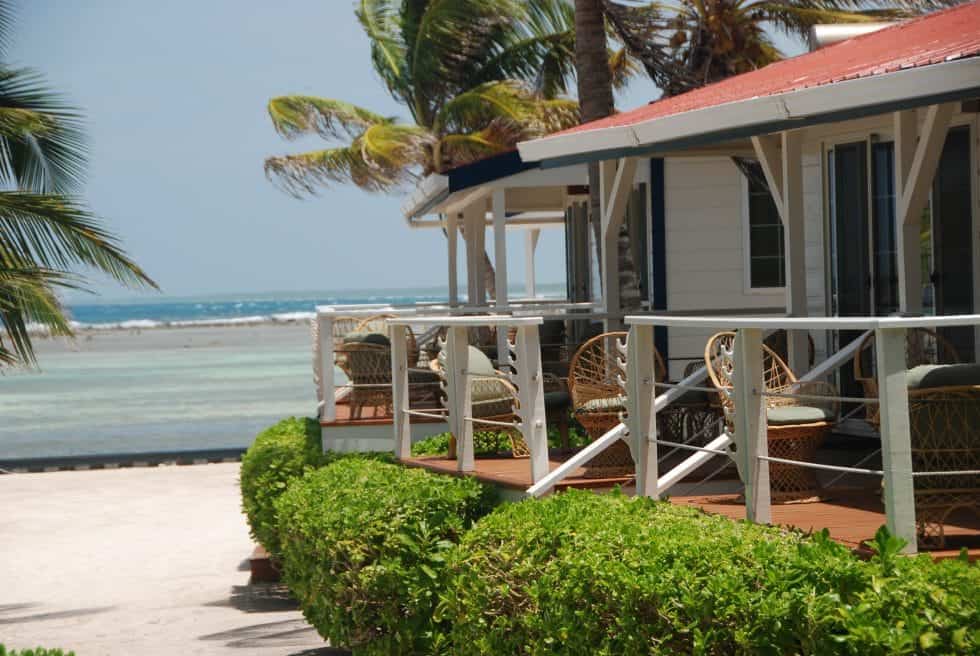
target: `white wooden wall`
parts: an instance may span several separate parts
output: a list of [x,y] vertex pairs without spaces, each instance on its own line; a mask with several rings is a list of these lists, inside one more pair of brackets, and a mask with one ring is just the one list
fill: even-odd
[[[785,298],[783,290],[756,292],[746,289],[743,219],[745,192],[743,176],[728,157],[667,158],[665,162],[666,251],[667,257],[667,299],[669,311],[686,310],[785,308]],[[670,330],[669,346],[671,358],[701,358],[711,330]],[[686,363],[674,360],[670,365],[672,378],[679,379]]]

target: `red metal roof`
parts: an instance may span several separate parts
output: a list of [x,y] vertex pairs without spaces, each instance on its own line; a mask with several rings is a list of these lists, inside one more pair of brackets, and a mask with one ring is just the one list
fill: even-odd
[[868,77],[980,55],[980,0],[911,20],[809,53],[771,64],[761,69],[740,75],[676,96],[656,101],[642,107],[568,129],[553,136],[597,129],[628,126],[689,111],[831,84],[842,81]]

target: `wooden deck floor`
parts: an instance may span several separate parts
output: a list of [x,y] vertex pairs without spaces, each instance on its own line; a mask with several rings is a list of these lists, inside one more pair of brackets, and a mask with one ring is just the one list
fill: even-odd
[[[532,483],[529,458],[515,458],[508,456],[476,458],[476,471],[468,473],[484,482],[516,490],[525,491]],[[584,478],[580,469],[564,480],[560,488],[576,487],[607,488],[620,484],[632,484],[633,480],[632,476],[613,478]],[[420,467],[441,473],[456,475],[461,475],[457,468],[458,464],[457,460],[438,456],[425,456],[403,460],[403,465]],[[556,468],[567,458],[553,454],[549,461],[551,471]]]
[[[807,503],[776,504],[772,506],[772,524],[814,532],[827,529],[833,539],[860,552],[863,542],[871,539],[879,527],[886,522],[880,492],[877,488],[861,489],[831,489],[819,502]],[[529,460],[509,457],[487,457],[476,459],[476,471],[469,474],[482,481],[507,488],[525,490],[531,485]],[[929,551],[936,558],[957,557],[961,547],[967,547],[970,560],[980,560],[980,519],[969,513],[953,516],[946,526],[947,544],[944,550]],[[707,512],[724,515],[733,519],[745,519],[745,508],[737,493],[683,496],[683,487],[678,487],[678,496],[671,496],[670,501],[677,504],[696,506]],[[582,478],[580,470],[563,482],[560,488],[609,488],[618,484],[630,492],[633,487],[632,477],[609,479]],[[404,464],[452,475],[462,475],[457,470],[457,461],[441,457],[429,456],[407,459]],[[553,470],[565,458],[553,456],[550,462]],[[727,485],[730,489],[736,486],[736,482],[730,480]]]
[[[352,418],[351,407],[346,401],[339,401],[336,405],[336,418],[332,421],[321,421],[321,426],[345,426],[368,425],[372,426],[383,425],[390,425],[394,422],[392,414],[379,407],[363,407],[360,418]],[[413,416],[411,420],[413,424],[442,423],[438,420],[429,418]],[[427,409],[422,409],[427,412],[435,412]]]

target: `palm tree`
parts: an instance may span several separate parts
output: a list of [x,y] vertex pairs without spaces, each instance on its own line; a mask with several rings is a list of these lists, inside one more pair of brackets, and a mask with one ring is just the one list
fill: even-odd
[[902,19],[958,3],[963,0],[679,0],[660,4],[661,10],[670,16],[667,20],[669,38],[677,69],[685,74],[660,85],[665,95],[672,95],[734,75],[760,68],[784,57],[771,39],[770,30],[776,30],[791,36],[806,38],[812,25],[830,23],[876,21]]
[[[124,252],[117,240],[74,194],[80,187],[86,162],[80,114],[48,89],[42,77],[28,69],[14,69],[0,62],[0,329],[0,365],[36,364],[29,328],[30,324],[41,324],[53,334],[70,335],[72,330],[58,299],[57,291],[84,289],[84,279],[71,271],[78,267],[103,272],[124,285],[156,288],[156,284]],[[8,41],[13,17],[8,3],[0,1],[0,58]]]
[[264,162],[267,175],[294,196],[308,195],[329,184],[350,182],[368,191],[393,191],[423,176],[512,149],[517,142],[574,124],[579,116],[576,102],[563,96],[573,73],[574,19],[571,6],[564,0],[426,0],[422,1],[360,0],[356,14],[370,41],[374,68],[392,96],[406,108],[412,121],[404,122],[340,100],[294,95],[272,98],[267,107],[275,129],[288,140],[313,133],[340,144],[313,152],[271,157]]

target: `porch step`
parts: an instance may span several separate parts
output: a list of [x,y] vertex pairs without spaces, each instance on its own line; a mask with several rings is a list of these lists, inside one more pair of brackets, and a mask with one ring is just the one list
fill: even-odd
[[274,583],[280,581],[280,571],[268,552],[260,545],[256,545],[253,550],[252,554],[249,561],[251,577],[250,578],[250,583]]

